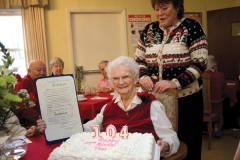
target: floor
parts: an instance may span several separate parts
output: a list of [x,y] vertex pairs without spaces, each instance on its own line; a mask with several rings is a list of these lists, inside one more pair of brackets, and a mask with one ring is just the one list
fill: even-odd
[[236,132],[240,133],[240,131],[234,131],[234,133],[231,129],[232,132],[231,132],[226,135],[221,135],[223,136],[219,139],[215,138],[212,139],[212,149],[210,150],[208,150],[208,137],[207,135],[203,135],[202,148],[202,160],[233,160],[235,154],[239,141],[239,139],[233,137],[233,134],[236,135]]

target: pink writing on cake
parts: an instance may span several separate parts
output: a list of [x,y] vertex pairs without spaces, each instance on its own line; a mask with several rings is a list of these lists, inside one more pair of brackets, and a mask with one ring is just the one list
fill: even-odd
[[101,146],[108,147],[113,147],[117,145],[119,141],[120,140],[112,139],[106,139],[100,138],[102,139],[99,139],[97,144],[96,147],[103,147]]
[[96,145],[95,150],[100,150],[105,151],[106,149],[107,148],[103,148],[101,147],[97,146]]
[[88,142],[84,142],[85,145],[89,145],[96,144],[96,142],[86,141]]

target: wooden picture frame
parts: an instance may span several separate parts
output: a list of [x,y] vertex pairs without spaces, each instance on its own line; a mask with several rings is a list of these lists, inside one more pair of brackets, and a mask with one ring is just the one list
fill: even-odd
[[189,18],[196,20],[201,24],[202,24],[202,13],[200,12],[185,12],[184,17]]

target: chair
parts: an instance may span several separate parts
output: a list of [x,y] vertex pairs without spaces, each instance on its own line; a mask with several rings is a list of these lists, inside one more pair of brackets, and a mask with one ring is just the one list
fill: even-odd
[[[177,132],[178,130],[178,91],[174,89],[167,89],[166,91],[160,94],[155,93],[151,93],[156,96],[156,97],[165,107],[166,114],[173,126],[174,131]],[[163,159],[166,160],[181,160],[185,158],[187,154],[187,147],[185,143],[180,141],[180,144],[179,149],[177,153]]]
[[177,90],[173,89],[167,89],[166,91],[160,94],[159,94],[152,92],[153,95],[163,104],[165,108],[166,114],[173,126],[174,131],[177,132],[178,132],[178,94]]
[[[173,129],[176,133],[178,130],[178,91],[175,89],[167,89],[167,90],[160,94],[154,92],[150,92],[164,105],[166,113],[166,114],[172,124],[173,128]],[[164,160],[181,160],[185,158],[187,154],[187,147],[185,143],[180,141],[180,145],[178,150],[177,153],[163,159]],[[139,84],[136,84],[135,87],[141,87],[143,91],[149,91]]]
[[208,127],[208,150],[211,150],[211,145],[213,132],[212,123],[218,123],[218,135],[221,136],[221,129],[223,121],[222,118],[222,113],[212,113],[212,106],[210,106],[214,103],[221,103],[223,102],[222,98],[221,100],[211,100],[210,83],[210,75],[206,73],[203,73],[201,76],[201,77],[203,81],[203,86],[202,90],[203,96],[203,103],[204,109],[203,118],[203,122],[206,122]]

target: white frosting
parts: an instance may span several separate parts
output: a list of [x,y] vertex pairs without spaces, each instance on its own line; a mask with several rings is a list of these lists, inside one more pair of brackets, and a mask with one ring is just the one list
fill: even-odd
[[159,159],[159,155],[154,157],[155,153],[155,147],[157,147],[160,154],[160,149],[156,146],[155,140],[152,134],[146,133],[145,134],[137,133],[129,134],[128,139],[122,139],[117,132],[116,136],[114,138],[108,137],[105,132],[100,133],[102,138],[98,139],[93,138],[94,132],[84,132],[82,133],[77,133],[69,138],[67,141],[62,143],[61,146],[53,150],[48,159],[49,160],[53,160],[59,157],[70,156],[74,157],[79,160],[87,159],[88,160],[123,160],[121,159],[128,160],[148,160]]

